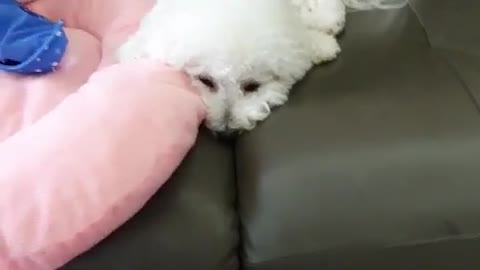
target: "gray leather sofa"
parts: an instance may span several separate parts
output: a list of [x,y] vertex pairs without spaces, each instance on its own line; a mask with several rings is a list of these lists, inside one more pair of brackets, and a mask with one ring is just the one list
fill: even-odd
[[62,270],[384,270],[480,270],[480,2],[472,0],[411,0],[409,6],[400,10],[360,12],[349,14],[347,28],[341,39],[343,52],[337,61],[317,68],[295,87],[288,105],[279,109],[265,122],[252,132],[227,141],[213,139],[207,131],[202,131],[198,143],[167,185],[158,192],[141,212],[96,247],[65,266]]

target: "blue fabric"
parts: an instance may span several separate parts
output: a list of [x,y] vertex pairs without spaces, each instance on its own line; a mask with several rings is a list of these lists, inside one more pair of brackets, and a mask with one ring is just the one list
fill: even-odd
[[35,14],[19,5],[15,0],[0,0],[0,71],[4,71],[25,74],[42,74],[54,71],[64,55],[68,41],[63,28],[64,24],[63,21],[53,22],[42,16]]

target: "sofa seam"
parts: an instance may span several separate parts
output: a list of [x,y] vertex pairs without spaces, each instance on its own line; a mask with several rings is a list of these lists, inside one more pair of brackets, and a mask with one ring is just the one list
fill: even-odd
[[241,208],[240,195],[240,191],[238,171],[238,156],[237,150],[238,138],[234,138],[231,143],[232,155],[233,178],[234,184],[234,201],[233,208],[236,220],[236,224],[237,242],[235,246],[237,261],[239,270],[245,269],[245,265],[244,250],[244,237],[242,220],[240,212]]
[[[374,247],[378,250],[389,250],[399,248],[407,248],[434,245],[455,241],[459,241],[480,240],[480,234],[465,234],[467,235],[455,236],[448,236],[435,238],[430,240],[405,242],[405,243],[390,244],[376,247]],[[330,249],[326,248],[326,249],[315,250],[307,252],[300,252],[292,254],[277,257],[260,261],[253,263],[245,263],[250,268],[257,268],[272,262],[298,257],[315,255],[317,256],[327,256],[335,252],[341,252],[342,250],[339,246],[339,248]],[[348,251],[348,248],[343,250]]]
[[427,43],[434,55],[436,55],[439,60],[444,63],[447,68],[460,84],[464,91],[470,99],[474,106],[478,114],[480,114],[480,103],[476,96],[468,85],[458,69],[456,68],[446,56],[442,55],[439,51],[456,51],[456,50],[443,47],[435,46],[433,44],[429,34],[425,25],[414,6],[408,1],[408,5],[410,9],[415,16],[425,36]]
[[409,1],[408,4],[409,9],[410,9],[415,16],[417,20],[417,21],[421,27],[421,29],[423,32],[425,36],[427,42],[430,48],[433,49],[433,44],[426,28],[424,23],[420,17],[417,10],[415,8]]
[[475,107],[478,114],[479,113],[480,115],[480,104],[475,94],[469,86],[460,72],[450,60],[445,56],[440,53],[435,51],[442,50],[444,49],[439,49],[433,48],[434,52],[445,64],[447,68],[451,71],[452,75],[456,78],[461,85],[463,89],[469,97],[471,101]]
[[445,242],[454,241],[473,240],[480,239],[480,233],[475,233],[477,234],[466,234],[454,236],[446,236],[434,238],[435,239],[426,240],[410,241],[402,243],[392,244],[385,246],[386,249],[392,248],[411,247],[422,246],[440,243],[440,244]]

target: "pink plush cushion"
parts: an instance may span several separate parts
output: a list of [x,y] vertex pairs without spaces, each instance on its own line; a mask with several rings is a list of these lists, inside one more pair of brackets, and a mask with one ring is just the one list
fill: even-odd
[[[157,62],[142,61],[127,65],[113,64],[112,51],[132,28],[146,7],[139,4],[123,5],[127,3],[139,3],[143,1],[119,0],[36,0],[31,5],[34,10],[53,17],[63,13],[69,26],[67,30],[70,40],[68,51],[57,72],[39,77],[23,77],[0,73],[0,270],[51,270],[59,267],[100,241],[139,210],[150,197],[171,175],[195,141],[198,127],[204,116],[204,106],[198,94],[190,88],[190,81],[181,73],[170,69]],[[124,16],[124,21],[108,19],[109,11],[121,14],[127,8],[138,16]],[[107,18],[93,27],[98,10]],[[91,14],[82,19],[71,14]]]

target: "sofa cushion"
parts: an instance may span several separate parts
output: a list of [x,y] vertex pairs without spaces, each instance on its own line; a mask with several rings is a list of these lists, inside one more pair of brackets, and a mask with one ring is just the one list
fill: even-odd
[[118,230],[91,250],[65,266],[61,270],[180,270],[208,270],[237,269],[238,221],[234,212],[235,186],[233,174],[234,164],[230,146],[214,139],[204,129],[199,136],[198,142],[173,177],[160,190],[138,214]]
[[[347,28],[342,40],[343,53],[337,61],[315,69],[293,91],[289,102],[255,130],[239,139],[236,148],[240,211],[246,269],[264,270],[271,269],[320,269],[324,270],[383,269],[436,270],[443,269],[478,269],[480,262],[471,251],[480,247],[479,189],[480,130],[478,109],[472,94],[479,85],[472,72],[480,67],[480,62],[455,50],[448,52],[431,44],[424,27],[410,6],[399,10],[361,12],[349,14]],[[469,3],[472,10],[480,10],[480,4],[465,0],[455,2]],[[457,28],[455,33],[465,31],[470,28]],[[441,16],[449,16],[445,9]],[[475,22],[480,23],[480,17],[475,17]]]
[[480,54],[480,31],[478,31],[478,25],[480,20],[478,16],[479,12],[479,4],[468,0],[444,1],[432,0],[408,0],[412,9],[416,14],[420,22],[423,26],[429,40],[433,47],[475,53],[478,55]]
[[420,22],[423,26],[430,45],[446,59],[452,70],[464,84],[464,86],[476,100],[477,104],[480,100],[480,65],[480,31],[477,30],[480,19],[478,17],[478,4],[472,5],[471,1],[462,0],[458,1],[415,0],[410,0],[411,7],[418,17]]

